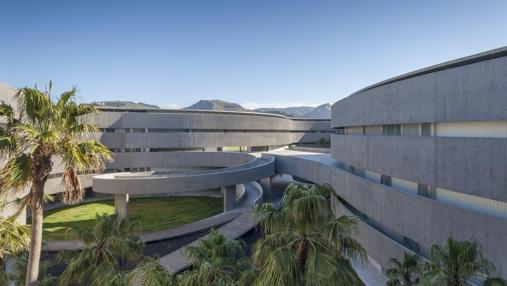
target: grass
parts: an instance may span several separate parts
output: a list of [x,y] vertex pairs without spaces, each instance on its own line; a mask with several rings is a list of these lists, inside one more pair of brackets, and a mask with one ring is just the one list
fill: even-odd
[[[221,213],[223,210],[223,202],[221,198],[199,197],[154,197],[150,198],[134,198],[129,201],[128,206],[128,215],[130,219],[140,221],[143,226],[143,231],[147,232],[172,228],[181,225],[196,221]],[[77,239],[73,233],[71,227],[90,227],[94,225],[95,214],[114,214],[114,200],[103,201],[86,203],[74,206],[69,206],[46,212],[43,222],[43,238],[47,240],[54,240]]]

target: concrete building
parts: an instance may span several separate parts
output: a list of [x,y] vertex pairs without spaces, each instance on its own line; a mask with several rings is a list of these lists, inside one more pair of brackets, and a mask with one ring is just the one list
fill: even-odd
[[353,212],[361,216],[370,228],[359,234],[361,241],[367,246],[369,254],[385,269],[389,257],[398,256],[407,249],[426,257],[432,244],[441,243],[451,236],[458,240],[475,239],[482,245],[487,258],[495,263],[499,275],[507,276],[507,159],[507,47],[444,63],[393,78],[365,88],[333,104],[331,128],[344,130],[344,134],[332,136],[332,158],[344,169],[333,173],[336,190]]
[[[507,107],[507,47],[437,65],[393,78],[365,88],[334,104],[332,108],[332,120],[293,119],[282,116],[253,113],[171,110],[132,110],[104,109],[92,119],[100,129],[99,139],[115,153],[113,162],[109,163],[104,174],[94,178],[93,186],[96,191],[118,195],[119,199],[126,200],[128,194],[167,192],[222,187],[226,197],[233,186],[253,181],[269,187],[269,177],[276,173],[288,174],[314,183],[331,183],[340,199],[335,205],[335,214],[356,214],[360,220],[357,237],[368,252],[369,260],[379,270],[385,271],[391,257],[400,257],[405,251],[427,256],[432,244],[442,243],[450,236],[460,240],[475,239],[482,245],[487,258],[497,266],[496,274],[507,278]],[[331,154],[278,149],[283,146],[298,144],[316,145],[322,138],[331,140]],[[58,192],[59,171],[57,163],[47,192]],[[245,154],[220,153],[216,151],[264,152],[262,159]],[[92,186],[91,177],[84,175],[85,185]]]

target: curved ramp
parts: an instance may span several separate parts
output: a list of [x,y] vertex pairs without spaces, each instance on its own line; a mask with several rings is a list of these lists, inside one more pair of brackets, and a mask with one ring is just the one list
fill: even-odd
[[95,192],[114,194],[147,194],[176,193],[216,188],[235,185],[254,181],[274,175],[275,169],[275,164],[274,157],[270,156],[266,156],[259,158],[249,154],[241,153],[211,152],[175,152],[178,157],[178,162],[184,161],[191,165],[190,161],[199,158],[199,161],[193,166],[204,167],[210,167],[222,166],[231,162],[235,162],[235,164],[230,166],[200,171],[189,171],[172,173],[164,172],[122,173],[114,173],[98,175],[93,178],[93,188]]

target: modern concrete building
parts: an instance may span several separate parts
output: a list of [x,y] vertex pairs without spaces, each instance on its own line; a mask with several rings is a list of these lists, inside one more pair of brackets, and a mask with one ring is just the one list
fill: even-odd
[[332,155],[314,155],[291,152],[278,152],[276,161],[277,171],[291,174],[314,182],[332,184],[346,207],[338,211],[357,214],[362,220],[358,238],[367,249],[369,256],[385,271],[390,257],[400,257],[404,251],[414,252],[426,257],[432,244],[443,243],[449,236],[459,240],[476,239],[482,246],[486,255],[496,266],[498,275],[507,276],[507,161],[507,48],[502,48],[423,69],[369,86],[333,104],[331,128],[344,130],[343,134],[332,134]]
[[[332,158],[342,163],[357,183],[349,183],[340,187],[348,189],[342,196],[361,214],[371,219],[372,225],[382,232],[386,237],[419,254],[427,255],[432,244],[441,243],[450,236],[456,239],[475,239],[483,246],[486,256],[494,262],[500,275],[507,276],[507,153],[507,48],[502,48],[423,69],[370,86],[334,104],[333,109],[332,128],[344,128],[345,135],[332,135]],[[390,253],[384,253],[380,261],[385,261]],[[365,241],[375,239],[364,237]]]
[[[332,120],[293,119],[282,116],[253,113],[171,110],[130,110],[104,109],[92,119],[100,129],[99,139],[115,153],[113,162],[108,164],[105,173],[94,178],[93,187],[95,191],[114,194],[118,197],[118,205],[122,208],[128,194],[148,194],[222,187],[225,197],[232,196],[232,187],[258,180],[268,190],[270,176],[276,173],[288,174],[314,183],[331,183],[340,199],[335,205],[336,214],[356,214],[360,219],[358,239],[367,250],[370,261],[380,270],[386,270],[390,257],[400,257],[405,251],[427,256],[432,244],[444,242],[450,236],[460,240],[475,239],[482,245],[487,258],[497,266],[496,274],[507,278],[507,86],[507,47],[433,66],[393,78],[365,88],[334,104],[332,110]],[[323,139],[331,139],[331,154],[278,149],[293,144],[314,144]],[[57,166],[47,190],[55,193],[60,179]],[[238,153],[221,153],[216,151],[264,152],[261,157]],[[87,186],[93,186],[89,176],[84,176]]]

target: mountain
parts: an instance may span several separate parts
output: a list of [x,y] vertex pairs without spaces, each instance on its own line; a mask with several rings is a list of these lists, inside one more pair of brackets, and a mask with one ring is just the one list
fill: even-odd
[[249,110],[244,109],[241,105],[221,100],[201,100],[196,103],[192,105],[185,108],[183,109],[204,110],[211,110],[232,111],[237,111],[242,112],[247,111]]
[[258,108],[253,111],[265,113],[279,114],[292,117],[301,117],[305,115],[306,113],[310,112],[315,108],[313,107],[306,106],[302,106],[298,107],[277,108]]
[[326,119],[330,119],[331,117],[331,105],[328,103],[318,106],[312,110],[302,116],[304,118],[309,118]]
[[331,105],[328,103],[315,107],[303,106],[296,107],[278,108],[258,108],[253,110],[249,110],[244,108],[240,105],[236,103],[229,102],[221,100],[201,100],[196,103],[183,109],[202,110],[233,111],[240,112],[246,112],[251,111],[264,113],[284,115],[289,117],[304,118],[330,119],[331,115]]
[[90,103],[98,107],[110,108],[129,109],[159,109],[160,107],[156,105],[152,105],[143,103],[142,102],[122,101],[101,101],[97,102]]

